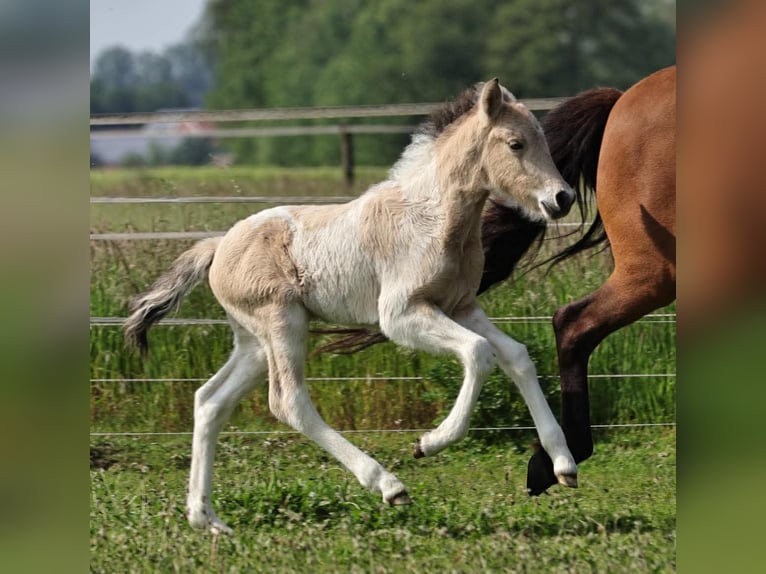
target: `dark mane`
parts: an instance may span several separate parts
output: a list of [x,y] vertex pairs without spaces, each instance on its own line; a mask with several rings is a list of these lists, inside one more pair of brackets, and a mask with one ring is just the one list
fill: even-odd
[[456,99],[446,102],[431,113],[430,117],[417,128],[416,134],[422,134],[436,138],[451,124],[459,118],[470,112],[475,106],[478,100],[479,92],[475,87],[471,87],[464,90]]

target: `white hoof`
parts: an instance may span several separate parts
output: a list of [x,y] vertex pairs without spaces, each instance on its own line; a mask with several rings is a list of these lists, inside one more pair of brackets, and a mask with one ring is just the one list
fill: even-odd
[[573,459],[565,456],[557,456],[554,462],[554,473],[559,483],[564,486],[572,488],[577,488],[578,484],[577,473],[577,466]]
[[231,535],[233,534],[233,530],[227,525],[222,521],[216,517],[208,526],[209,530],[212,534],[216,536],[220,534]]
[[403,483],[394,475],[385,471],[378,484],[378,488],[382,495],[384,501],[393,506],[398,506],[411,504],[412,502]]
[[187,518],[191,527],[197,529],[204,529],[208,530],[215,535],[222,534],[233,535],[233,530],[221,520],[209,506],[202,506],[204,507],[187,508]]

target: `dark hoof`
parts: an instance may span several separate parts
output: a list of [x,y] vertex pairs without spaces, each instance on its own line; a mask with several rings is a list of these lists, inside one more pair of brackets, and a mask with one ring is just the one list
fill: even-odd
[[413,503],[411,499],[406,491],[403,491],[388,500],[388,503],[392,506],[401,506],[410,505]]
[[419,438],[417,440],[414,446],[413,455],[415,459],[423,458],[425,455],[421,447],[421,443]]
[[559,483],[559,480],[554,473],[553,464],[551,459],[544,449],[538,448],[531,458],[528,464],[527,483],[527,491],[530,496],[537,496],[547,491],[548,488]]

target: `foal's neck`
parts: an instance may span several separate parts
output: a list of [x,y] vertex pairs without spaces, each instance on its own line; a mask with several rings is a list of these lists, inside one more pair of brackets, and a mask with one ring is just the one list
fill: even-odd
[[489,195],[489,191],[484,189],[477,189],[469,187],[458,187],[452,186],[443,191],[445,201],[443,238],[446,246],[463,246],[472,241],[480,244],[481,224],[481,217],[484,205]]
[[482,178],[476,160],[476,150],[470,149],[474,144],[464,144],[459,152],[455,149],[461,142],[453,136],[439,145],[430,138],[420,136],[415,138],[391,171],[391,178],[400,186],[403,196],[413,203],[429,204],[438,214],[437,219],[440,223],[439,235],[444,245],[464,245],[471,237],[480,240],[481,212],[490,193],[481,182]]

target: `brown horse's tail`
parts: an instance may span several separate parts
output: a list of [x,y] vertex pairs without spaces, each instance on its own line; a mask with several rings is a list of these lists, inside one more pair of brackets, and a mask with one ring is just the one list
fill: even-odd
[[332,353],[340,355],[350,355],[380,343],[388,341],[388,338],[382,333],[374,329],[360,328],[329,328],[325,329],[312,329],[310,333],[321,335],[346,335],[318,346],[310,353],[311,357],[326,353]]
[[148,292],[136,298],[131,307],[131,314],[123,325],[126,342],[131,346],[137,346],[143,356],[148,352],[148,342],[147,333],[150,327],[178,306],[189,291],[204,279],[206,279],[221,237],[203,239],[178,257],[171,266],[170,270],[157,279]]
[[[578,207],[584,222],[590,211],[590,197],[595,192],[597,168],[600,149],[605,127],[611,110],[622,94],[620,90],[613,88],[595,88],[581,93],[550,111],[542,120],[543,127],[552,157],[563,178],[576,190]],[[555,264],[581,252],[608,241],[600,215],[597,210],[593,222],[580,239],[546,261]]]

